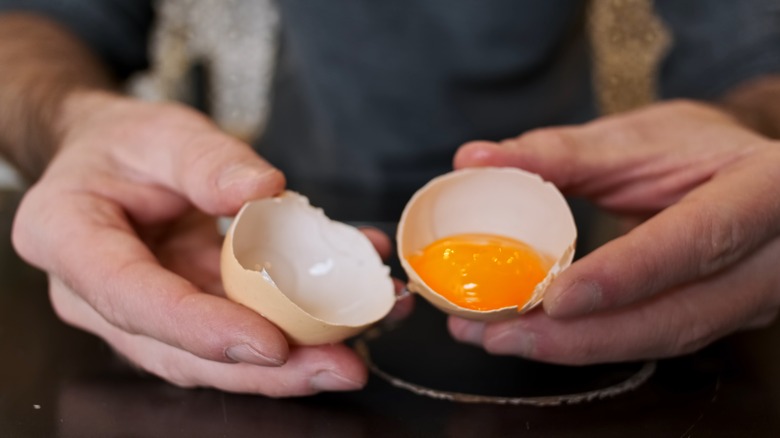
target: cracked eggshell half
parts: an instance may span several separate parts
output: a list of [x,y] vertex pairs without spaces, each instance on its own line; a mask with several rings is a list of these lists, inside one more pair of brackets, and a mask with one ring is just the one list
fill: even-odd
[[339,342],[357,333],[386,315],[395,303],[394,287],[389,272],[389,267],[385,266],[368,238],[355,227],[328,219],[322,210],[309,205],[308,199],[296,193],[288,191],[277,197],[250,202],[244,205],[228,229],[221,253],[221,271],[224,288],[229,298],[258,312],[281,329],[292,343],[300,345],[315,345]]
[[[558,274],[571,264],[575,251],[577,232],[572,213],[564,197],[553,184],[545,181],[538,175],[515,168],[494,168],[488,167],[457,170],[433,179],[414,194],[404,209],[397,231],[398,255],[409,280],[408,287],[410,291],[418,293],[441,310],[447,313],[470,319],[488,321],[506,319],[529,310],[541,302],[547,287]],[[509,237],[526,243],[551,259],[551,265],[547,275],[536,287],[530,299],[523,305],[484,311],[463,308],[451,302],[428,286],[407,261],[407,257],[421,251],[432,242],[445,237],[465,233],[485,233]]]

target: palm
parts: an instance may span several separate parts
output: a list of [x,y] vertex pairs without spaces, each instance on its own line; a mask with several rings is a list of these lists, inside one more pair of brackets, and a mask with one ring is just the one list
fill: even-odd
[[216,221],[212,218],[194,210],[183,215],[179,218],[152,231],[148,228],[139,232],[141,236],[154,234],[154,240],[150,244],[150,248],[162,266],[189,281],[202,291],[220,296],[224,295],[220,279],[219,262],[221,243],[222,239],[217,230]]

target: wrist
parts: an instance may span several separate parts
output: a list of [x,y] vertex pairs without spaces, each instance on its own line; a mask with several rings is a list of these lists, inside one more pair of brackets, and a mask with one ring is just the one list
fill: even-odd
[[116,85],[110,73],[98,58],[70,31],[56,22],[33,14],[10,13],[0,15],[0,67],[0,153],[29,181],[35,181],[47,166],[57,149],[62,129],[67,123],[61,124],[63,103],[79,90],[110,89]]
[[98,114],[101,107],[106,108],[105,104],[112,100],[121,99],[120,96],[101,89],[93,89],[74,87],[58,87],[59,89],[49,89],[45,96],[41,96],[36,100],[41,106],[21,122],[28,124],[27,134],[23,138],[24,147],[18,149],[23,150],[18,154],[17,167],[28,181],[35,181],[40,177],[63,146],[68,143],[67,139],[74,130],[85,122]]
[[68,138],[81,127],[90,124],[95,118],[105,114],[118,104],[127,99],[122,95],[102,89],[75,89],[62,97],[58,110],[58,117],[52,121],[52,149],[55,154],[66,143]]

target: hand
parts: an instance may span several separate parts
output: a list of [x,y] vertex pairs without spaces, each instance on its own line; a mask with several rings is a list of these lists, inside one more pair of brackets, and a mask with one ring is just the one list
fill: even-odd
[[780,303],[780,182],[780,145],[745,129],[726,114],[710,106],[682,101],[654,105],[631,113],[604,118],[585,125],[537,130],[500,143],[476,142],[464,145],[455,156],[455,167],[495,165],[520,167],[538,173],[569,195],[581,196],[614,213],[649,218],[631,231],[576,261],[553,282],[543,302],[544,312],[536,311],[509,321],[486,324],[451,318],[448,326],[455,339],[482,346],[491,353],[517,355],[554,363],[581,364],[665,357],[692,352],[733,331],[766,325],[776,317]]
[[[100,336],[125,357],[142,368],[182,387],[205,386],[236,392],[247,392],[278,396],[304,395],[329,390],[351,390],[364,386],[367,371],[355,353],[343,345],[290,348],[277,328],[258,314],[224,298],[219,275],[220,239],[212,215],[234,215],[245,201],[277,194],[284,188],[283,175],[252,152],[248,146],[219,132],[206,118],[181,106],[146,103],[104,94],[81,94],[70,97],[66,105],[60,150],[39,182],[27,193],[18,211],[13,232],[14,245],[25,259],[49,273],[51,301],[62,320]],[[389,243],[384,235],[369,231],[370,238],[387,252]]]

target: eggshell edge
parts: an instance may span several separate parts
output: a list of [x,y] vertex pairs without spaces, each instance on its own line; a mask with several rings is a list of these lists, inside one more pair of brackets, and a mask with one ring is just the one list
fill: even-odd
[[575,229],[575,238],[553,265],[544,279],[536,286],[530,299],[522,306],[513,306],[487,311],[481,311],[460,307],[452,303],[428,286],[419,276],[404,256],[404,249],[401,245],[403,229],[401,225],[405,223],[409,208],[417,199],[425,188],[433,184],[440,183],[444,180],[458,177],[458,173],[466,173],[479,170],[518,171],[538,180],[544,184],[552,184],[537,174],[514,168],[493,168],[464,169],[448,173],[435,178],[430,181],[412,196],[402,214],[396,236],[398,244],[397,252],[403,269],[408,276],[407,289],[411,292],[419,294],[434,306],[445,313],[467,319],[487,322],[505,320],[530,311],[542,302],[546,291],[552,281],[565,269],[570,266],[573,260],[577,241],[577,230]]
[[[329,323],[317,318],[306,312],[293,302],[273,284],[265,279],[260,272],[244,268],[235,256],[233,248],[233,232],[237,222],[233,220],[224,238],[221,254],[221,271],[223,287],[228,298],[253,310],[272,322],[283,332],[290,343],[305,346],[337,343],[361,332],[381,318],[361,325],[354,326]],[[240,213],[235,217],[240,217]]]

